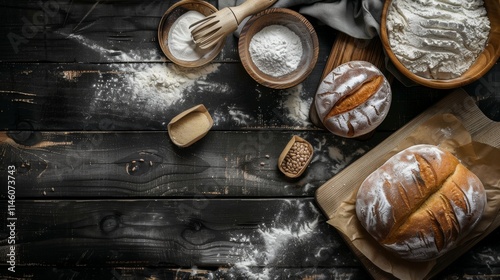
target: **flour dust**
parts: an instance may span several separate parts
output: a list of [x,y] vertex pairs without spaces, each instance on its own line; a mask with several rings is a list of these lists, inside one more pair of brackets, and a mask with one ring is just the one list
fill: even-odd
[[[160,62],[164,59],[156,49],[124,52],[108,49],[88,38],[81,35],[59,33],[79,43],[100,54],[102,59],[110,62],[123,61],[124,63],[108,63],[109,69],[103,70],[63,71],[61,76],[68,81],[75,82],[85,73],[91,73],[98,77],[92,85],[95,90],[95,95],[90,102],[90,108],[88,118],[92,118],[92,113],[105,110],[110,114],[126,115],[130,117],[146,115],[152,117],[163,114],[166,110],[181,106],[198,104],[195,99],[201,95],[214,94],[230,94],[234,91],[228,83],[208,81],[207,77],[219,73],[222,64],[210,64],[196,68],[188,68],[180,67],[172,63]],[[215,126],[227,122],[233,125],[250,127],[261,125],[266,125],[267,121],[275,121],[277,125],[283,125],[300,128],[312,126],[308,116],[313,97],[311,93],[305,92],[304,87],[300,84],[294,87],[276,92],[281,95],[272,111],[274,116],[264,118],[265,112],[259,113],[260,107],[251,112],[237,103],[220,104],[211,111]]]
[[285,98],[282,105],[285,110],[286,117],[295,124],[299,126],[310,126],[313,124],[310,122],[309,115],[310,107],[313,101],[313,96],[307,96],[303,89],[302,83],[296,86],[286,90],[283,94],[284,94]]
[[324,137],[314,139],[312,143],[314,150],[314,156],[310,163],[321,162],[328,163],[330,167],[329,174],[336,174],[345,168],[356,159],[365,154],[370,148],[361,146],[356,148],[352,142],[343,139],[338,143],[334,145],[328,144],[327,146],[327,141],[326,136],[322,136]]
[[240,246],[233,247],[229,253],[230,256],[238,256],[236,262],[229,264],[228,276],[243,277],[247,279],[254,279],[265,280],[283,276],[283,270],[276,271],[275,267],[282,265],[299,262],[298,267],[316,268],[321,262],[331,258],[339,244],[329,238],[327,233],[322,232],[323,227],[320,226],[322,216],[311,201],[304,202],[288,200],[280,206],[281,211],[277,213],[273,222],[259,225],[254,235],[250,236],[239,234],[233,236],[229,239]]
[[[172,63],[156,62],[140,62],[136,63],[112,63],[110,71],[98,73],[98,78],[93,85],[95,92],[95,97],[91,102],[91,112],[101,110],[102,108],[110,110],[118,114],[141,115],[146,114],[153,115],[160,114],[173,106],[182,106],[189,98],[193,98],[199,93],[207,94],[211,92],[218,93],[230,91],[227,84],[205,82],[208,75],[218,72],[220,64],[210,64],[196,68],[188,68],[180,67]],[[76,40],[83,45],[101,54],[106,58],[116,60],[117,58],[121,61],[155,61],[160,60],[156,50],[151,50],[149,54],[141,52],[122,53],[107,49],[83,36],[70,34],[66,37]],[[64,73],[64,78],[71,80],[75,78]]]
[[[256,126],[275,125],[279,126],[283,125],[300,128],[313,126],[309,119],[309,112],[313,97],[303,90],[302,83],[291,88],[272,93],[280,96],[276,98],[276,102],[269,106],[273,109],[264,108],[260,105],[252,111],[248,112],[248,107],[243,107],[236,103],[222,104],[212,113],[212,117],[215,123],[228,123],[232,125],[249,127]],[[258,90],[255,94],[257,99],[260,98]],[[272,115],[264,116],[270,113],[271,111]],[[231,90],[227,87],[226,91]]]
[[126,64],[119,66],[120,75],[114,75],[111,77],[103,77],[102,74],[94,85],[96,92],[96,97],[94,100],[94,107],[100,107],[100,105],[108,106],[108,109],[121,108],[132,103],[136,105],[132,108],[143,108],[150,111],[158,111],[176,105],[182,105],[186,100],[188,92],[194,92],[205,85],[201,84],[198,86],[197,81],[205,79],[207,75],[218,70],[219,64],[212,64],[200,69],[193,70],[180,68],[172,64],[141,64]]
[[235,105],[228,106],[228,107],[230,119],[239,126],[244,125],[248,125],[252,119],[251,115],[248,114],[243,111],[242,112],[242,108],[240,108]]
[[114,61],[131,62],[135,62],[140,61],[144,62],[161,61],[162,57],[161,53],[156,49],[151,49],[131,50],[127,53],[120,51],[108,49],[103,47],[95,41],[92,40],[81,35],[71,34],[66,34],[59,32],[57,33],[66,37],[69,39],[72,39],[94,51],[100,54],[104,60],[110,62]]

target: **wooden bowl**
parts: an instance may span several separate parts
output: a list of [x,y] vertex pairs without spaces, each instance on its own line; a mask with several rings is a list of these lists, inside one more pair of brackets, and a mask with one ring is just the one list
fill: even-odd
[[[283,89],[292,87],[302,82],[312,71],[317,61],[319,49],[317,34],[309,21],[304,17],[298,13],[292,10],[284,8],[269,8],[251,17],[244,26],[240,34],[238,45],[239,56],[244,67],[247,72],[256,82],[267,87],[278,89]],[[249,47],[252,37],[264,28],[271,25],[281,25],[288,28],[301,38],[303,53],[297,69],[283,76],[275,77],[262,72],[253,62],[249,51]]]
[[383,46],[388,56],[393,64],[400,72],[413,81],[424,86],[440,89],[447,89],[460,87],[471,83],[477,80],[490,70],[500,57],[500,0],[484,0],[484,4],[490,21],[491,28],[486,47],[469,69],[459,77],[445,80],[430,79],[424,78],[413,73],[406,68],[398,59],[392,51],[389,41],[386,20],[389,7],[392,1],[387,0],[384,5],[381,22],[381,28],[380,33]]
[[183,60],[174,56],[171,52],[169,48],[168,34],[173,23],[183,14],[191,10],[197,11],[206,16],[214,13],[218,10],[214,6],[207,2],[198,0],[183,0],[174,4],[165,12],[160,21],[158,29],[158,41],[161,49],[168,59],[178,65],[185,67],[197,67],[202,66],[210,62],[219,54],[223,47],[225,40],[221,40],[215,47],[208,52],[200,59],[195,61]]
[[213,119],[204,105],[200,104],[184,111],[173,118],[167,126],[169,136],[174,144],[180,147],[188,147],[205,136],[209,131],[213,125]]

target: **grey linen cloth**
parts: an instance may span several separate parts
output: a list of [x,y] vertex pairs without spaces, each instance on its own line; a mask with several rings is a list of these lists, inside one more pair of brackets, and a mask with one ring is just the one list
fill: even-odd
[[[271,7],[284,7],[297,9],[299,13],[310,16],[335,29],[345,33],[355,38],[362,39],[370,39],[379,35],[380,21],[384,0],[328,0],[324,1],[318,0],[279,0]],[[241,4],[245,0],[219,0],[219,9],[229,6],[235,6]],[[240,24],[234,35],[238,36],[240,31],[247,19]]]

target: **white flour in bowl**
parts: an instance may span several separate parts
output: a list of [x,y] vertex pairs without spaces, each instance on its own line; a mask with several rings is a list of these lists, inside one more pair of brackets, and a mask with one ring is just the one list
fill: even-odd
[[475,61],[484,48],[486,44],[490,29],[490,23],[482,0],[393,0],[387,14],[387,26],[389,41],[392,50],[400,62],[410,71],[419,76],[430,79],[451,79],[461,76]]
[[253,36],[249,45],[249,52],[252,60],[259,69],[266,74],[275,77],[279,77],[290,73],[297,68],[301,59],[303,51],[302,45],[300,37],[287,27],[280,25],[271,25],[264,28]]
[[188,61],[196,61],[203,58],[210,50],[204,50],[198,47],[192,38],[191,33],[190,25],[200,20],[205,18],[205,16],[199,12],[192,10],[185,13],[178,18],[173,24],[169,31],[167,43],[169,50],[174,57],[181,60]]

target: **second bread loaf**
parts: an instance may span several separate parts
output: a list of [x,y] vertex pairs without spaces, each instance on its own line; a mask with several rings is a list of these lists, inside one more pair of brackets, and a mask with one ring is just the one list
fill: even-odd
[[356,204],[356,214],[361,224],[373,238],[386,248],[404,259],[415,261],[426,261],[440,256],[455,246],[476,224],[482,216],[486,203],[486,194],[483,186],[479,178],[460,163],[458,159],[449,152],[432,145],[415,145],[400,152],[392,157],[365,179],[358,190]]

